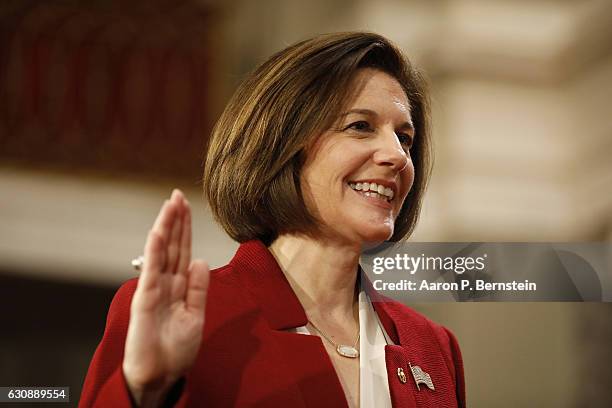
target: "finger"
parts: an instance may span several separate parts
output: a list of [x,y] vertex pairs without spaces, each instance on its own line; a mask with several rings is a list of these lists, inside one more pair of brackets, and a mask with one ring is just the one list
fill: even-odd
[[141,274],[140,275],[138,286],[147,289],[155,287],[159,281],[159,277],[165,265],[165,253],[163,241],[157,232],[153,230],[151,230],[148,235],[144,252],[144,260]]
[[207,292],[209,287],[210,273],[209,268],[207,263],[201,260],[194,260],[191,264],[189,269],[188,284],[186,296],[186,308],[190,311],[196,314],[204,314],[206,305]]
[[167,242],[167,266],[166,270],[175,274],[177,265],[180,246],[180,240],[182,229],[182,222],[184,210],[182,207],[182,193],[177,189],[175,189],[172,194],[171,200],[170,204],[175,208],[175,216],[173,217],[172,226],[169,239]]
[[188,273],[177,273],[171,276],[170,293],[169,291],[170,299],[169,299],[170,303],[181,302],[181,303],[185,301],[186,292],[187,288]]
[[183,219],[178,262],[177,269],[177,273],[186,274],[191,260],[192,237],[191,216],[191,210],[188,201],[183,197],[182,203],[183,207]]
[[165,200],[155,221],[152,230],[156,231],[165,242],[167,243],[170,232],[172,225],[173,217],[176,210],[172,204],[170,200]]
[[163,251],[163,257],[162,255],[163,263],[160,267],[160,273],[164,273],[167,269],[168,265],[167,246],[170,239],[171,232],[173,221],[176,216],[176,209],[170,200],[165,200],[165,201],[155,222],[152,230],[157,234],[161,241],[161,246],[158,251]]
[[169,206],[169,200],[165,200],[157,216],[152,229],[149,231],[145,245],[143,256],[144,258],[140,280],[149,280],[150,277],[154,283],[157,274],[161,273],[165,266],[166,259],[165,249],[163,249],[164,237],[164,230],[167,229],[168,221],[173,210]]

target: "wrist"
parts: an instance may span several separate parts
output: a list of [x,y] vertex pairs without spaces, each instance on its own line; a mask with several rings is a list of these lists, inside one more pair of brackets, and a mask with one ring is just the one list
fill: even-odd
[[[142,408],[153,408],[163,406],[166,399],[169,393],[179,381],[178,379],[171,379],[160,381],[140,382],[135,380],[124,367],[123,372],[127,389],[134,406]],[[183,381],[181,381],[181,390],[182,386]]]

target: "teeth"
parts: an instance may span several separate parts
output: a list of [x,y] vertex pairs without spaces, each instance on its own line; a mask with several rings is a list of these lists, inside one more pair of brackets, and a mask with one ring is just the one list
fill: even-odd
[[391,199],[393,198],[394,194],[392,189],[390,188],[385,188],[384,195],[385,195]]
[[372,197],[376,197],[390,201],[394,198],[394,193],[392,189],[388,187],[384,187],[383,185],[379,185],[375,183],[364,182],[352,183],[348,183],[351,188],[357,191],[363,191],[365,196]]

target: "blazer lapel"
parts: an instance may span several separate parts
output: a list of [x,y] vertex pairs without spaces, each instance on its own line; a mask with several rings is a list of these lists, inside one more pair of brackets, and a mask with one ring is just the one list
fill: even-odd
[[341,384],[331,361],[319,337],[285,331],[290,329],[306,325],[307,317],[301,304],[275,259],[264,244],[259,241],[249,241],[240,245],[236,254],[230,263],[238,273],[239,277],[259,307],[262,315],[268,323],[272,331],[272,335],[278,346],[278,352],[283,354],[287,363],[285,369],[288,374],[294,377],[306,407],[344,407],[348,406]]
[[[365,274],[362,273],[362,283],[366,289],[381,323],[388,335],[395,344],[385,346],[385,353],[388,378],[392,404],[394,408],[431,407],[440,406],[440,399],[444,400],[444,396],[455,395],[454,388],[439,342],[429,322],[421,315],[403,305],[388,298],[376,292]],[[420,384],[418,390],[416,380],[411,371],[411,366],[418,366],[431,377],[435,390],[430,390],[426,385]]]

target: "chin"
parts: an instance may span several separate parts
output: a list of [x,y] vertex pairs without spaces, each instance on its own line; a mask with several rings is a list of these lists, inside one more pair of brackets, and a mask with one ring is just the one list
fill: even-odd
[[368,219],[370,220],[351,218],[345,218],[336,222],[337,225],[342,225],[343,227],[335,230],[335,234],[343,241],[348,241],[360,246],[376,246],[386,241],[391,238],[394,232],[394,223],[387,220],[375,219]]
[[361,237],[362,245],[371,246],[375,246],[386,241],[392,237],[394,230],[393,225],[389,226],[383,226],[375,228],[368,228],[360,232]]

